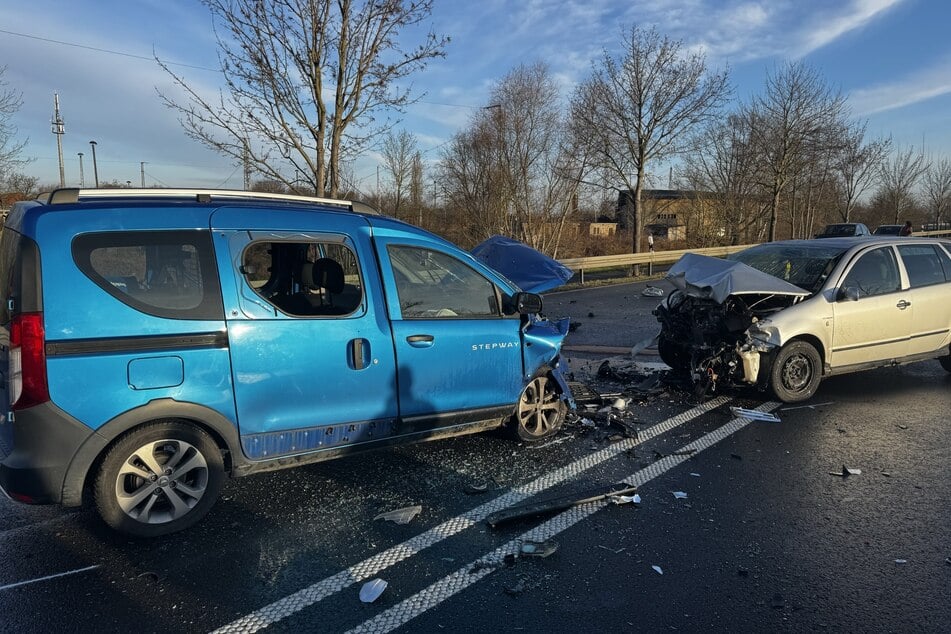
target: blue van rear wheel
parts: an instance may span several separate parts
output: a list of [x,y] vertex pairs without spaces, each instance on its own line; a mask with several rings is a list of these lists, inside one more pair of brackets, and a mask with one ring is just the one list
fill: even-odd
[[105,456],[97,476],[94,489],[96,505],[104,521],[119,531],[142,537],[153,537],[183,530],[201,519],[210,510],[218,496],[225,477],[221,453],[214,441],[204,430],[186,423],[175,421],[164,421],[145,425],[129,432],[118,440]]

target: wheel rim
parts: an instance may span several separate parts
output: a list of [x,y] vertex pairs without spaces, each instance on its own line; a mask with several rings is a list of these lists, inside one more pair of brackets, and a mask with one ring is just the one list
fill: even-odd
[[137,521],[150,524],[162,524],[181,518],[196,506],[206,491],[209,479],[209,469],[205,458],[196,447],[184,441],[173,439],[164,439],[144,444],[130,454],[120,469],[116,481],[116,501],[125,514]]
[[517,413],[519,427],[532,437],[542,437],[554,431],[558,422],[561,406],[558,394],[553,390],[547,377],[537,377],[530,382],[523,392],[519,401]]
[[792,392],[802,392],[807,388],[811,381],[813,374],[813,370],[812,363],[806,355],[802,354],[794,354],[787,359],[782,368],[782,378],[783,386],[788,390]]

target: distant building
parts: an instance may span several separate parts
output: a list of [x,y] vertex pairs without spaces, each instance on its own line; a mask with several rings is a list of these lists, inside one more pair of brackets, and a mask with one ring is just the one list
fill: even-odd
[[[640,193],[644,211],[643,215],[644,229],[657,238],[671,240],[687,240],[687,227],[706,216],[707,201],[711,200],[715,193],[693,190],[645,189]],[[620,230],[629,230],[631,225],[631,216],[633,209],[633,191],[622,189],[619,193],[616,214]]]
[[593,222],[589,224],[588,234],[591,236],[606,237],[615,235],[619,224],[615,222]]

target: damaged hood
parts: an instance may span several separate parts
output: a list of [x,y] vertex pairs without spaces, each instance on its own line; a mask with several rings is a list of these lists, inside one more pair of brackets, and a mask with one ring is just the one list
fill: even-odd
[[573,274],[572,270],[546,255],[523,243],[507,237],[497,235],[489,238],[471,250],[471,254],[477,259],[500,273],[513,282],[523,291],[534,293],[540,293],[563,285]]
[[675,287],[692,296],[711,299],[718,303],[722,303],[731,295],[756,294],[765,294],[799,296],[809,296],[811,292],[742,263],[697,254],[687,253],[669,269],[666,277]]

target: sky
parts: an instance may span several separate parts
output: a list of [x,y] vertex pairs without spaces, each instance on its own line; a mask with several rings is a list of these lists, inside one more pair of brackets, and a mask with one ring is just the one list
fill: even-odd
[[[802,61],[817,70],[829,85],[846,95],[854,118],[867,120],[869,137],[891,136],[896,146],[922,148],[933,157],[951,157],[951,2],[944,0],[586,0],[435,0],[433,13],[425,26],[451,38],[444,58],[434,60],[411,80],[418,101],[399,114],[399,127],[415,134],[427,163],[438,161],[439,148],[489,102],[491,86],[522,62],[544,61],[556,76],[566,102],[601,54],[615,52],[630,25],[653,26],[660,32],[682,41],[686,50],[703,50],[711,69],[728,68],[737,102],[762,91],[766,76],[786,61]],[[50,129],[54,93],[58,93],[66,132],[62,137],[67,186],[79,185],[79,152],[83,152],[86,186],[94,181],[89,140],[95,140],[100,182],[139,183],[143,161],[146,186],[242,188],[242,169],[186,136],[175,112],[162,105],[156,91],[174,95],[177,87],[153,59],[153,54],[174,64],[172,69],[205,94],[214,94],[222,84],[210,12],[197,0],[0,0],[0,67],[7,67],[2,80],[22,94],[23,106],[14,118],[21,139],[29,139],[23,156],[35,159],[21,170],[51,185],[59,182],[56,140]],[[357,189],[367,195],[376,189],[378,155],[370,150],[353,165]]]

